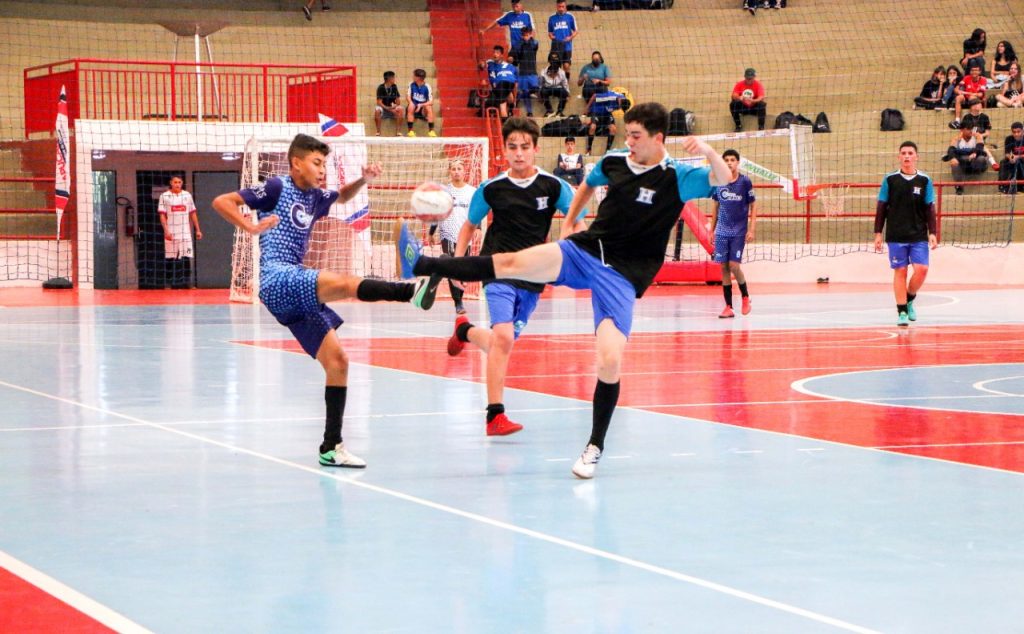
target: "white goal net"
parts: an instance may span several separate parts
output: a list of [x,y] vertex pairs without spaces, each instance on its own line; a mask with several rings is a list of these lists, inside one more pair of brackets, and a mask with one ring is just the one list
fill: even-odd
[[[316,223],[304,263],[308,267],[364,277],[383,279],[397,279],[395,247],[391,237],[396,219],[406,220],[424,243],[428,244],[428,229],[409,213],[409,198],[414,188],[425,181],[448,183],[448,166],[456,159],[462,160],[469,185],[478,186],[487,176],[487,138],[437,138],[323,137],[331,149],[327,164],[327,189],[335,190],[361,177],[361,168],[369,162],[380,162],[384,173],[349,202],[334,204],[329,215]],[[289,172],[286,156],[291,139],[254,137],[246,144],[241,187],[246,188],[275,176],[283,176]],[[258,238],[236,229],[232,257],[231,301],[251,303],[257,300],[259,275]],[[467,297],[475,296],[478,285],[467,285]],[[428,247],[434,255],[440,254],[440,246]]]

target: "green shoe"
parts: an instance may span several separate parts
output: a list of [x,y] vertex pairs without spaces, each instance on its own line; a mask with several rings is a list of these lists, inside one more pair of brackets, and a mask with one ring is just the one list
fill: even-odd
[[902,312],[902,310],[899,314],[897,322],[897,326],[906,327],[910,325],[910,320],[907,312]]
[[333,467],[356,468],[360,469],[366,467],[366,462],[362,459],[347,451],[343,444],[338,444],[334,449],[324,453],[319,453],[319,464],[322,466]]
[[440,283],[444,278],[435,274],[427,278],[421,278],[417,281],[415,290],[411,302],[415,306],[425,310],[430,310],[433,306]]
[[913,300],[909,300],[907,306],[907,315],[910,321],[916,321],[917,317],[916,312],[914,308],[914,304]]

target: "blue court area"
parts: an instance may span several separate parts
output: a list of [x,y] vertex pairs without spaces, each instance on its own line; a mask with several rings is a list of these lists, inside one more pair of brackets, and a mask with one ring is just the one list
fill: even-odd
[[[345,344],[353,361],[344,433],[346,444],[369,463],[362,473],[317,467],[316,450],[323,428],[323,372],[308,356],[272,347],[289,336],[264,310],[238,305],[114,306],[0,308],[0,551],[123,616],[122,630],[192,632],[1013,632],[1024,623],[1024,472],[932,459],[627,406],[618,408],[595,480],[575,480],[569,470],[590,434],[590,402],[568,386],[592,387],[591,374],[553,378],[547,392],[509,389],[505,404],[525,431],[498,439],[484,436],[482,383],[384,367],[377,360],[397,354],[394,340],[422,341],[422,355],[444,355],[452,308],[441,300],[430,314],[405,306],[338,304]],[[915,329],[946,327],[999,334],[1020,311],[1020,291],[938,291],[920,297],[920,322],[899,333],[887,291],[854,292],[756,294],[754,314],[719,321],[720,291],[703,288],[682,296],[653,296],[639,302],[634,332],[679,335],[703,355],[729,355],[724,347],[704,345],[719,332],[747,332],[777,343],[775,364],[800,366],[800,351],[770,337],[775,330],[850,328],[880,340],[914,341]],[[996,412],[1024,421],[1024,367],[1018,363],[965,365],[956,350],[893,348],[891,367],[852,373],[819,366],[793,395],[795,412],[810,395],[821,395],[823,423],[842,426],[844,401],[868,402],[897,417],[909,407]],[[510,374],[527,374],[545,360],[558,365],[558,336],[591,332],[589,298],[543,298],[522,340],[551,341],[546,351],[513,356]],[[663,403],[714,402],[697,375],[683,375]],[[651,348],[652,362],[669,371],[681,361]],[[993,317],[985,306],[1015,305]],[[845,350],[834,355],[837,369],[849,360]],[[482,322],[482,307],[473,301],[470,315]]]

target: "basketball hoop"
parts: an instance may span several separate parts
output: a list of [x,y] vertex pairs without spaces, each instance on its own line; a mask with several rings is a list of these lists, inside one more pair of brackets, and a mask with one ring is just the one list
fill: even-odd
[[821,207],[826,217],[830,218],[844,215],[845,211],[845,204],[849,191],[849,185],[840,184],[835,186],[825,187],[817,191],[817,197],[820,201]]

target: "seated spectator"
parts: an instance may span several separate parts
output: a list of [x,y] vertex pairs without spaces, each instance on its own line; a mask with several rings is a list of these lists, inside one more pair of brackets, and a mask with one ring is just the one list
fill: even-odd
[[586,65],[582,68],[578,78],[577,85],[582,87],[582,98],[589,101],[592,95],[598,91],[598,87],[602,86],[606,88],[610,86],[612,78],[610,69],[604,62],[603,57],[599,51],[592,52],[592,60],[590,64]]
[[1021,76],[1019,63],[1015,61],[1010,66],[1007,80],[1003,85],[1001,93],[996,96],[997,107],[1004,108],[1019,108],[1024,107],[1024,83]]
[[491,89],[490,94],[485,102],[485,107],[493,107],[498,108],[500,117],[505,120],[509,115],[509,103],[514,102],[518,80],[518,71],[506,58],[503,46],[498,45],[493,48],[492,59],[486,62],[486,66]]
[[[549,64],[539,78],[539,94],[545,108],[545,118],[553,115],[564,116],[564,109],[569,96],[569,88],[567,78],[557,56],[553,54],[549,56]],[[557,112],[553,111],[550,102],[551,97],[558,98]]]
[[426,74],[425,69],[415,69],[413,73],[414,79],[410,84],[407,96],[408,103],[406,120],[408,129],[407,136],[412,137],[417,136],[413,129],[415,119],[426,120],[429,129],[428,136],[436,137],[433,108],[433,96],[431,87],[425,82]]
[[959,129],[963,104],[973,98],[983,102],[987,88],[987,80],[981,76],[981,67],[976,65],[971,67],[970,72],[958,85],[955,90],[956,95],[954,104],[955,110],[955,119],[948,125],[952,129]]
[[914,98],[914,109],[926,109],[933,110],[942,106],[942,91],[944,82],[946,75],[946,69],[942,66],[938,66],[933,71],[933,75],[923,86],[919,96]]
[[971,68],[978,66],[983,72],[986,65],[984,55],[986,48],[986,32],[982,29],[976,28],[968,39],[963,41],[963,55],[960,64],[965,74],[969,74]]
[[[1024,180],[1024,124],[1018,121],[1011,124],[1011,134],[1004,140],[1004,158],[1000,163],[999,180],[1005,181],[1019,181]],[[1016,182],[1006,185],[999,186],[1000,192],[1015,194],[1019,187]]]
[[611,151],[617,132],[613,112],[621,108],[621,101],[625,95],[611,91],[606,85],[600,84],[597,92],[592,95],[587,105],[586,111],[590,116],[590,122],[588,132],[587,155],[591,154],[595,134],[602,133],[606,134],[607,141],[606,146],[606,152]]
[[756,115],[758,122],[758,129],[763,130],[765,126],[766,110],[766,92],[762,84],[756,80],[756,71],[752,68],[747,68],[744,73],[744,79],[735,84],[731,95],[730,110],[735,126],[736,133],[742,131],[741,115]]
[[992,62],[989,75],[997,85],[992,86],[996,87],[1006,81],[1009,77],[1010,64],[1018,61],[1012,45],[1007,41],[1003,40],[998,43],[995,52]]
[[[990,163],[997,171],[999,167],[986,148],[984,143],[978,139],[971,129],[962,127],[959,132],[952,140],[946,154],[941,160],[950,162],[954,182],[963,182],[968,175],[984,173]],[[955,186],[957,196],[963,194],[963,186]]]
[[955,89],[959,84],[963,77],[960,68],[955,65],[950,65],[946,71],[946,76],[942,90],[942,107],[949,109],[953,108],[955,104]]
[[756,8],[768,8],[777,9],[784,8],[786,4],[785,0],[743,0],[743,9],[747,11],[752,15],[756,15]]
[[567,11],[566,1],[557,1],[556,6],[556,12],[549,17],[548,24],[548,36],[551,43],[550,54],[556,55],[564,70],[567,75],[571,67],[573,40],[577,37],[578,33],[575,17]]
[[576,141],[574,137],[570,136],[565,138],[565,150],[557,156],[557,165],[553,172],[555,176],[562,178],[575,187],[579,186],[582,182],[584,177],[584,164],[582,155],[576,151]]
[[982,112],[982,106],[980,100],[972,98],[968,103],[969,112],[963,118],[961,125],[961,129],[970,129],[982,142],[986,142],[991,131],[992,126],[988,115]]
[[384,82],[377,87],[376,96],[376,103],[374,113],[374,118],[377,136],[381,136],[381,124],[384,119],[395,120],[396,135],[400,136],[400,123],[398,123],[403,112],[399,90],[396,84],[394,72],[389,70],[383,74]]
[[539,84],[537,73],[537,60],[538,42],[534,39],[532,27],[523,27],[519,44],[513,49],[511,54],[518,73],[518,88],[517,105],[524,102],[526,110],[526,116],[533,117],[533,109],[531,96],[538,92]]

